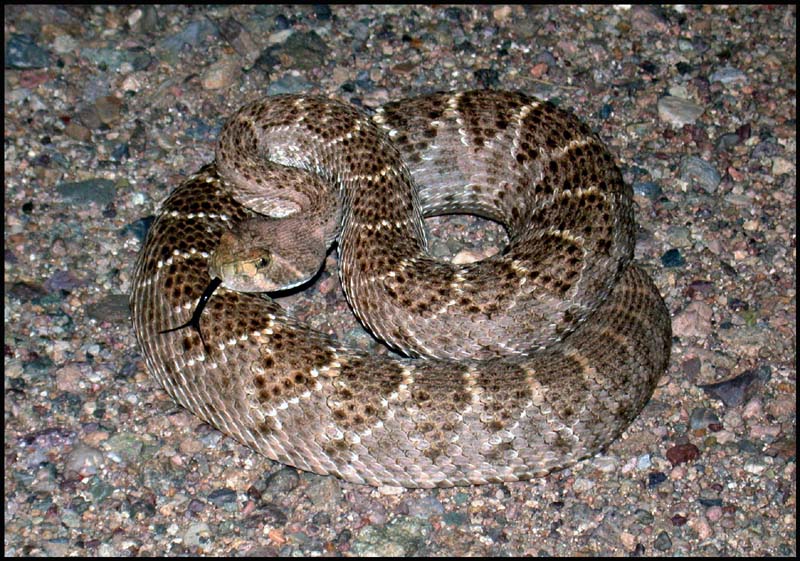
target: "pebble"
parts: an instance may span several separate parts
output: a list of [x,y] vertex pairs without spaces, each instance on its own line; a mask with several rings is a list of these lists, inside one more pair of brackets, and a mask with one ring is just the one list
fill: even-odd
[[713,410],[703,407],[696,407],[691,412],[689,421],[691,430],[707,429],[710,425],[715,425],[720,423],[719,419]]
[[226,488],[213,490],[207,497],[208,501],[217,507],[231,511],[235,511],[237,506],[237,495],[234,490]]
[[743,467],[744,471],[751,474],[756,475],[761,475],[769,467],[763,459],[753,459],[746,461]]
[[755,392],[764,376],[753,370],[748,370],[740,375],[722,382],[700,386],[704,391],[713,397],[719,399],[728,407],[735,407],[744,402],[747,396]]
[[225,58],[216,62],[207,68],[203,74],[201,81],[202,87],[207,90],[225,89],[232,85],[240,73],[240,65],[234,58]]
[[280,30],[285,30],[290,28],[291,24],[288,18],[283,14],[279,14],[274,17],[274,28]]
[[290,73],[269,84],[267,88],[267,95],[274,95],[296,93],[302,93],[312,87],[312,84],[299,75],[292,74]]
[[37,44],[33,36],[25,34],[12,34],[6,43],[5,54],[5,68],[21,69],[45,68],[50,65],[50,57],[48,52]]
[[[691,231],[688,227],[681,225],[670,225],[666,231],[667,241],[675,248],[685,248],[692,247],[693,241],[691,238]],[[668,257],[666,252],[662,258],[662,263],[669,267],[668,263],[676,263],[678,267],[683,264],[682,260],[676,256],[675,258]],[[679,252],[677,256],[681,256]]]
[[700,456],[700,450],[693,444],[689,443],[689,444],[676,445],[667,450],[666,457],[674,466],[695,460]]
[[634,182],[632,186],[635,194],[641,196],[645,197],[651,200],[656,200],[662,195],[662,191],[659,185],[654,182]]
[[78,41],[69,35],[67,34],[61,34],[54,38],[51,44],[55,53],[62,55],[74,52],[79,48]]
[[667,480],[667,475],[662,472],[653,472],[648,475],[648,482],[647,484],[649,488],[656,487]]
[[125,321],[130,317],[129,299],[128,295],[122,294],[110,294],[103,297],[98,301],[85,306],[85,310],[87,317],[101,322],[106,321],[114,323]]
[[658,551],[662,552],[670,550],[672,547],[672,542],[668,533],[664,531],[662,531],[657,534],[655,541],[653,543],[653,547]]
[[706,337],[710,335],[713,329],[711,321],[713,317],[713,310],[707,303],[700,301],[693,301],[686,308],[675,316],[672,321],[673,329],[673,333],[680,337]]
[[708,520],[712,522],[716,522],[720,520],[723,515],[723,509],[719,506],[712,506],[706,510],[706,516]]
[[52,275],[46,280],[43,286],[50,293],[61,291],[70,292],[88,284],[85,279],[78,278],[74,272],[68,270],[66,271],[54,271]]
[[296,32],[291,34],[283,44],[272,48],[272,54],[277,57],[286,57],[290,62],[286,67],[301,71],[320,67],[324,64],[330,50],[322,38],[314,31],[307,32]]
[[727,66],[712,73],[709,77],[709,82],[720,82],[724,84],[728,84],[738,82],[747,82],[747,77],[745,73],[738,69],[728,66]]
[[679,249],[674,248],[665,252],[661,257],[661,262],[664,267],[680,267],[685,264],[685,260],[681,253]]
[[286,467],[266,476],[261,488],[265,498],[271,498],[271,500],[276,500],[287,495],[299,486],[300,482],[300,478],[296,469],[288,467]]
[[573,490],[577,493],[584,493],[589,492],[593,488],[595,484],[592,480],[585,478],[576,478],[573,484]]
[[116,199],[116,188],[114,182],[107,179],[98,178],[88,180],[73,182],[66,182],[57,184],[55,188],[57,193],[66,200],[78,204],[83,204],[94,202],[101,206],[107,205]]
[[209,548],[213,542],[213,536],[209,525],[203,522],[197,522],[189,525],[182,536],[184,545],[191,552],[196,550],[203,551]]
[[435,496],[425,496],[414,500],[406,501],[408,515],[419,518],[426,519],[433,515],[439,514],[440,515],[444,513],[445,509],[441,502]]
[[492,15],[494,19],[501,23],[505,22],[512,14],[512,6],[504,5],[493,8]]
[[720,150],[730,151],[732,149],[736,146],[741,144],[741,140],[738,134],[734,133],[728,133],[720,136],[716,143],[717,148]]
[[768,402],[767,407],[767,412],[775,418],[778,419],[794,418],[796,411],[797,402],[794,396],[784,395],[786,396],[779,396]]
[[68,364],[63,367],[58,369],[55,374],[56,378],[56,386],[60,391],[67,392],[72,392],[76,393],[80,391],[81,387],[80,382],[81,382],[82,374],[80,368],[74,364]]
[[796,165],[788,160],[778,157],[773,158],[772,167],[771,171],[773,175],[794,175],[796,170]]
[[195,48],[199,47],[207,37],[213,37],[217,36],[217,28],[213,21],[207,18],[200,18],[185,25],[183,30],[176,34],[165,38],[158,46],[166,51],[168,60],[174,60],[184,48],[185,45]]
[[65,471],[84,476],[91,475],[97,472],[97,468],[104,464],[104,457],[102,451],[96,448],[87,446],[82,444],[77,444],[66,457],[65,467]]
[[400,516],[382,527],[365,527],[352,543],[351,548],[352,553],[359,556],[404,557],[417,555],[424,545],[426,536],[430,531],[429,524],[417,518],[404,516]]
[[140,438],[135,434],[127,432],[122,432],[109,437],[105,442],[105,448],[109,454],[113,454],[127,464],[134,463],[140,461],[144,445]]
[[751,158],[755,160],[777,156],[781,153],[781,149],[775,141],[774,139],[766,139],[766,140],[759,142],[751,152]]
[[695,156],[686,156],[681,160],[680,171],[680,178],[685,181],[691,184],[695,184],[699,186],[708,193],[714,193],[721,182],[721,178],[719,172],[710,164],[704,160]]
[[97,116],[101,124],[113,125],[119,121],[121,115],[122,105],[122,101],[118,98],[114,96],[103,96],[96,100],[94,104],[95,113]]
[[92,134],[90,130],[76,122],[70,122],[67,126],[65,130],[65,134],[71,138],[83,142],[88,142],[92,139]]
[[658,100],[658,113],[660,119],[667,122],[676,127],[694,123],[704,112],[703,107],[689,100],[673,96],[665,96]]
[[319,476],[314,474],[307,473],[303,473],[303,478],[307,480],[309,484],[304,493],[315,506],[327,506],[338,503],[341,499],[341,484],[340,480],[336,478]]
[[691,526],[697,532],[699,539],[703,540],[707,540],[713,536],[713,531],[707,519],[701,516],[694,519],[693,518]]
[[758,398],[753,398],[746,403],[743,410],[742,414],[742,418],[747,419],[759,418],[763,413],[763,408],[761,400]]

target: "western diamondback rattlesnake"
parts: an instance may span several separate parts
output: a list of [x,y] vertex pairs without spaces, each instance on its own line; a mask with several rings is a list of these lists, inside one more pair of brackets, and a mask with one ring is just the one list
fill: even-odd
[[[631,192],[600,140],[580,121],[546,102],[512,93],[485,91],[430,95],[386,105],[371,118],[345,103],[311,96],[278,96],[244,106],[229,121],[220,136],[216,160],[180,185],[163,204],[138,259],[130,299],[135,331],[149,370],[176,401],[213,425],[270,458],[311,472],[336,475],[354,483],[431,487],[520,480],[549,473],[596,453],[619,435],[644,407],[669,361],[671,331],[668,311],[647,273],[631,262],[635,237]],[[337,237],[342,285],[355,314],[376,336],[415,359],[374,355],[348,348],[286,315],[274,301],[222,287],[208,297],[209,270],[237,288],[237,271],[270,273],[279,284],[293,285],[318,268],[327,245]],[[453,266],[428,256],[422,217],[455,212],[478,214],[504,224],[510,240],[504,251],[477,263]],[[268,248],[248,251],[266,231]],[[242,255],[228,255],[244,239]],[[194,325],[183,327],[196,311]]]

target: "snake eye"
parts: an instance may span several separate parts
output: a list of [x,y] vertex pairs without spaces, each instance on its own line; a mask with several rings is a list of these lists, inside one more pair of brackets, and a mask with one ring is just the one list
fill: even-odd
[[255,265],[257,269],[261,269],[266,267],[269,265],[270,261],[269,257],[262,257],[257,260]]

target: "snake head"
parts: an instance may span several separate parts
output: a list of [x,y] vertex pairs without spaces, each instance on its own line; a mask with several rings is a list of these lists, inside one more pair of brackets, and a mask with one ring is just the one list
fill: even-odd
[[218,246],[209,259],[209,272],[212,278],[218,277],[226,288],[242,292],[272,292],[290,289],[307,282],[318,272],[325,258],[326,248],[322,234],[315,235],[313,229],[299,228],[294,219],[273,219],[257,217],[242,222],[222,234]]

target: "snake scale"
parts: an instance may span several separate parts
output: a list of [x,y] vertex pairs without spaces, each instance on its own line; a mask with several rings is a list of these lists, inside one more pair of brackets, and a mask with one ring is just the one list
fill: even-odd
[[[598,452],[619,436],[644,407],[669,362],[671,331],[669,314],[651,278],[632,261],[635,235],[632,193],[605,147],[586,125],[551,103],[511,92],[477,91],[434,94],[387,104],[370,116],[346,103],[300,94],[270,97],[244,106],[229,119],[218,140],[215,162],[200,169],[167,197],[148,233],[133,275],[130,301],[135,332],[150,372],[177,402],[207,422],[273,460],[320,474],[331,474],[355,483],[427,488],[524,480],[563,468]],[[354,350],[294,319],[265,295],[240,292],[234,270],[253,274],[275,266],[276,287],[294,285],[306,278],[288,278],[301,269],[318,270],[327,246],[338,239],[339,271],[346,297],[357,317],[373,334],[405,357]],[[510,240],[504,250],[479,262],[455,265],[429,256],[423,218],[448,213],[473,213],[503,224]],[[242,241],[243,255],[224,248],[227,240]],[[226,276],[222,286],[208,296],[212,276]],[[267,242],[258,241],[256,231],[267,232]],[[304,248],[313,255],[305,265]]]

